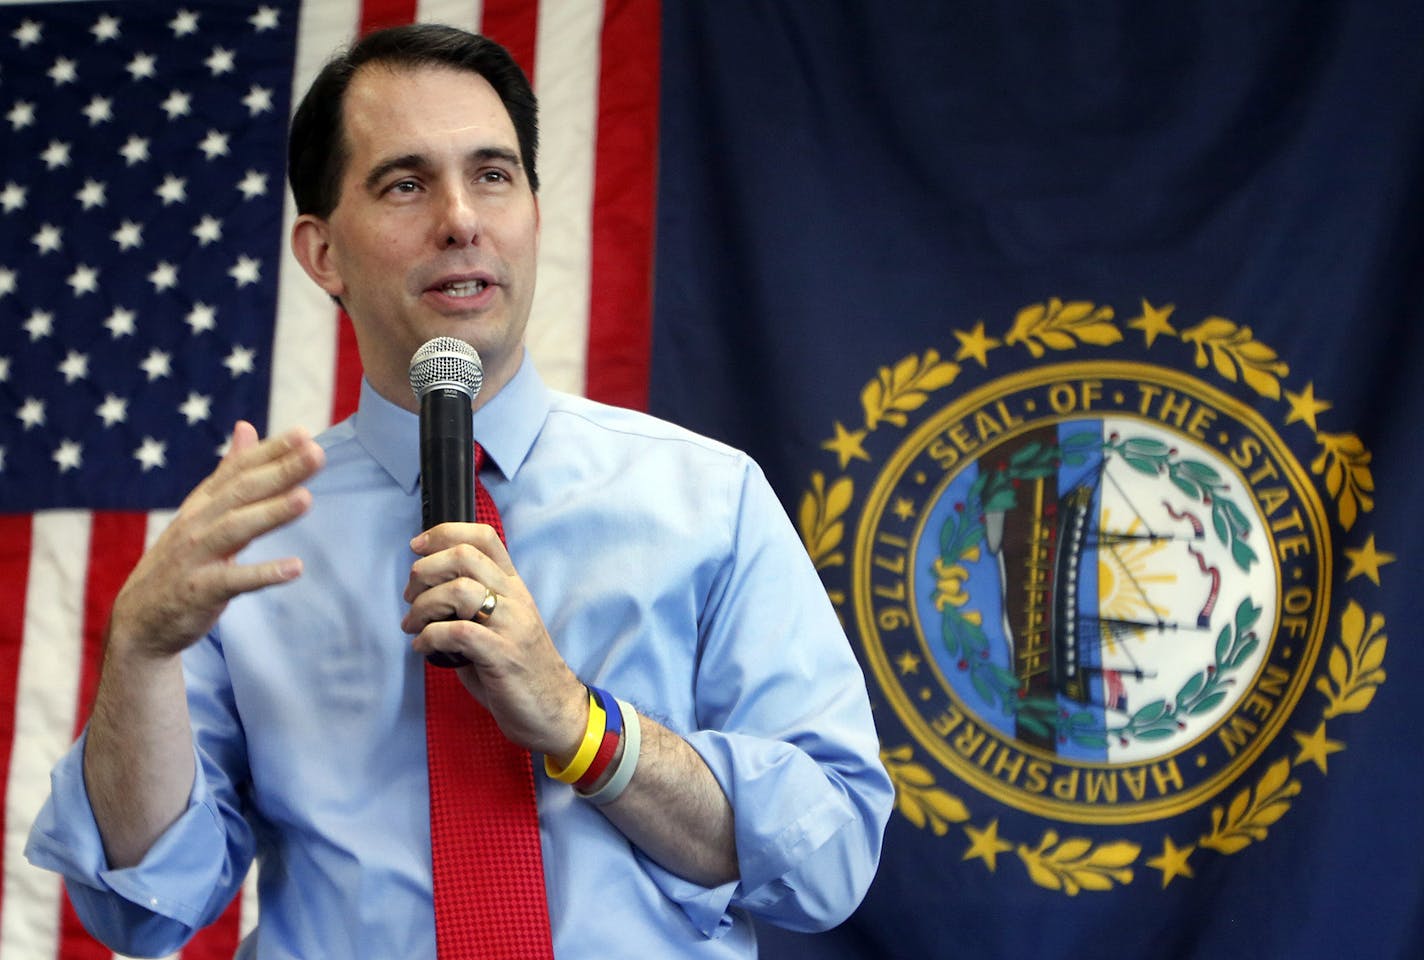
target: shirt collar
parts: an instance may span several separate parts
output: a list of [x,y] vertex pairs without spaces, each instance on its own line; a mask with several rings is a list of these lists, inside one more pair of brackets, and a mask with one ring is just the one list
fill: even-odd
[[[541,430],[551,405],[550,393],[526,352],[519,369],[513,379],[473,415],[474,438],[484,447],[490,463],[508,479],[513,479],[527,457]],[[414,494],[419,484],[419,417],[383,398],[363,378],[354,426],[358,441],[405,492]]]

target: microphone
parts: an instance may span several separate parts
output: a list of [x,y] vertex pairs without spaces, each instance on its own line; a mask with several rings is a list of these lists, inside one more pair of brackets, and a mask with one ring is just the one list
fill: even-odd
[[[431,339],[414,352],[409,367],[409,381],[419,402],[420,466],[423,530],[444,522],[469,522],[475,520],[472,404],[483,383],[482,359],[470,345],[454,337],[443,336]],[[437,651],[426,657],[432,665],[456,668],[470,662],[461,655]]]

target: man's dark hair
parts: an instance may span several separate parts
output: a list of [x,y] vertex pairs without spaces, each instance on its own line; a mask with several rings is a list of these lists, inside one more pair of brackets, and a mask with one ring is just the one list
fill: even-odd
[[455,28],[436,24],[415,24],[372,32],[327,63],[309,89],[294,115],[288,145],[288,174],[298,213],[328,218],[337,204],[349,152],[343,124],[344,96],[358,68],[371,63],[391,68],[446,67],[482,75],[498,94],[514,125],[521,157],[532,190],[537,192],[537,101],[523,71],[504,48],[493,40]]

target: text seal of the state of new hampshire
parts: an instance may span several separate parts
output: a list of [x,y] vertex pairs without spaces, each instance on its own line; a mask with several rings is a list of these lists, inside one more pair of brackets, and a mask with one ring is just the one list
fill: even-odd
[[[1358,520],[1372,509],[1369,458],[1353,435],[1323,432],[1315,420],[1330,404],[1282,386],[1289,367],[1247,329],[1217,316],[1181,331],[1148,302],[1125,329],[1143,331],[1143,348],[1135,351],[1110,307],[1053,300],[1022,309],[1001,340],[984,330],[953,331],[961,346],[950,361],[933,348],[883,368],[861,389],[862,426],[851,430],[838,421],[825,445],[837,469],[814,471],[797,513],[801,533],[868,672],[900,814],[944,837],[959,823],[968,851],[996,873],[1001,856],[1015,851],[1034,883],[1071,893],[1129,883],[1144,864],[1169,881],[1190,875],[1193,852],[1235,853],[1262,839],[1303,788],[1296,767],[1313,763],[1322,773],[1343,744],[1327,735],[1326,720],[1365,710],[1383,676],[1384,619],[1368,613],[1368,584],[1393,557],[1360,540]],[[1009,838],[1009,821],[1039,824],[1033,837]],[[969,383],[966,360],[983,372]]]

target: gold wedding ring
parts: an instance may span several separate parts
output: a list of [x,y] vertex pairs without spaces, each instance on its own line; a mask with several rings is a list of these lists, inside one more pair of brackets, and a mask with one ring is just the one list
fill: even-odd
[[487,589],[486,595],[479,607],[475,612],[472,618],[476,623],[482,623],[488,620],[492,615],[497,605],[498,599],[498,594],[491,589]]

